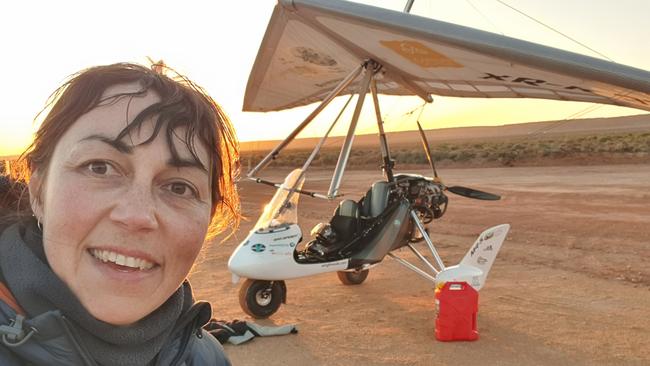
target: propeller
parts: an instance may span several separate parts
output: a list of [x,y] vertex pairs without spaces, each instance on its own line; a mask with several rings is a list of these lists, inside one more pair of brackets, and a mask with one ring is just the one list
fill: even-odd
[[426,136],[418,120],[417,123],[422,143],[428,162],[432,169],[434,176],[434,181],[442,186],[446,190],[455,194],[469,198],[484,200],[500,200],[501,197],[498,195],[462,186],[456,186],[448,187],[443,184],[437,173]]
[[418,121],[416,121],[419,131],[423,147],[424,150],[428,161],[433,171],[435,180],[438,181],[440,180],[437,174],[437,173],[434,162],[432,158],[429,145],[425,134],[418,120]]
[[450,187],[446,187],[447,190],[458,195],[466,197],[471,198],[482,200],[500,200],[501,197],[498,195],[486,192],[485,192],[470,188],[461,186],[454,186]]

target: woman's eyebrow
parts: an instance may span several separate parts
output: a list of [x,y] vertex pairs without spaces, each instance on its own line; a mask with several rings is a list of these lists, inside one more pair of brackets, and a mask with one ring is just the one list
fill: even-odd
[[121,141],[112,139],[108,137],[101,135],[90,135],[80,140],[79,142],[88,141],[100,141],[105,143],[122,153],[132,154],[133,150],[133,147],[128,145]]
[[207,173],[207,170],[205,166],[200,162],[194,159],[189,160],[181,159],[172,159],[174,158],[167,160],[166,164],[177,168],[188,167],[197,168]]
[[[122,153],[131,154],[133,153],[133,146],[130,146],[121,141],[117,141],[106,136],[96,134],[85,137],[78,142],[89,141],[99,141],[107,144],[118,151]],[[170,158],[166,163],[168,165],[177,168],[189,167],[193,168],[197,168],[202,171],[207,173],[208,171],[206,167],[199,161],[195,159]]]

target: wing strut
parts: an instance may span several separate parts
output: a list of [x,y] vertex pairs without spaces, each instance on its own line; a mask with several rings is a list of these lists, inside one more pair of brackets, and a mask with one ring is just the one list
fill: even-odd
[[354,70],[344,79],[340,82],[336,88],[331,91],[328,95],[314,111],[283,141],[279,144],[257,165],[247,174],[247,178],[253,178],[256,173],[270,163],[270,161],[276,158],[280,151],[290,143],[335,97],[342,93],[348,85],[352,83],[361,72],[363,70],[364,64],[362,64]]
[[[337,85],[309,116],[284,140],[280,143],[259,163],[246,175],[248,179],[261,183],[269,184],[269,182],[254,176],[276,158],[280,151],[288,145],[335,97],[340,95],[364,71],[363,78],[359,84],[357,92],[357,101],[344,143],[343,143],[327,194],[325,195],[312,192],[305,192],[310,196],[332,200],[340,195],[339,190],[350,154],[356,129],[366,95],[370,91],[372,95],[379,133],[380,144],[383,161],[382,167],[388,181],[394,181],[392,169],[394,163],[390,156],[390,152],[380,113],[377,87],[375,79],[376,74],[382,69],[382,65],[371,59],[365,61]],[[352,98],[352,95],[327,132],[316,146],[302,167],[303,173],[310,165],[322,147],[329,134]]]
[[385,133],[383,127],[383,119],[382,121],[380,110],[377,92],[377,88],[375,79],[373,78],[371,85],[371,89],[375,110],[379,134],[380,144],[383,162],[382,168],[385,174],[386,179],[390,182],[394,182],[394,178],[392,169],[394,165],[394,161],[392,160],[390,155],[390,151]]
[[363,65],[366,72],[358,90],[358,97],[357,102],[347,134],[339,156],[328,193],[329,197],[333,198],[339,195],[339,190],[341,182],[350,153],[357,124],[366,95],[369,89],[370,83],[377,69],[378,65],[374,60],[367,60]]

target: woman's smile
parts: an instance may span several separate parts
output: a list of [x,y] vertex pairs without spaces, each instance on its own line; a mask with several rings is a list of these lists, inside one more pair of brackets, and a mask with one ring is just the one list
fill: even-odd
[[89,267],[85,272],[88,279],[94,283],[102,283],[104,287],[109,288],[123,296],[136,297],[143,297],[150,296],[153,289],[160,285],[162,278],[164,278],[164,269],[161,265],[137,255],[129,255],[119,250],[114,250],[93,248],[86,251],[84,256],[87,260],[82,259],[81,264]]
[[139,256],[131,256],[127,254],[124,254],[120,251],[116,251],[108,249],[100,249],[94,248],[88,250],[91,255],[103,263],[111,263],[116,265],[117,267],[126,271],[131,270],[136,270],[143,271],[150,270],[159,265],[154,262]]

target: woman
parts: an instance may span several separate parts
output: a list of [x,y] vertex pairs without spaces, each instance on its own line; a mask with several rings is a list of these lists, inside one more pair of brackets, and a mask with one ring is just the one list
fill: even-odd
[[23,175],[28,183],[30,215],[14,216],[13,222],[0,226],[0,365],[230,365],[219,343],[201,328],[212,317],[209,304],[194,301],[186,278],[205,241],[228,226],[235,228],[239,217],[239,203],[234,184],[237,167],[237,144],[231,124],[216,103],[200,88],[183,77],[170,78],[162,74],[159,67],[148,69],[134,64],[116,64],[87,69],[77,74],[53,94],[49,111],[28,150],[21,158],[26,168]]

